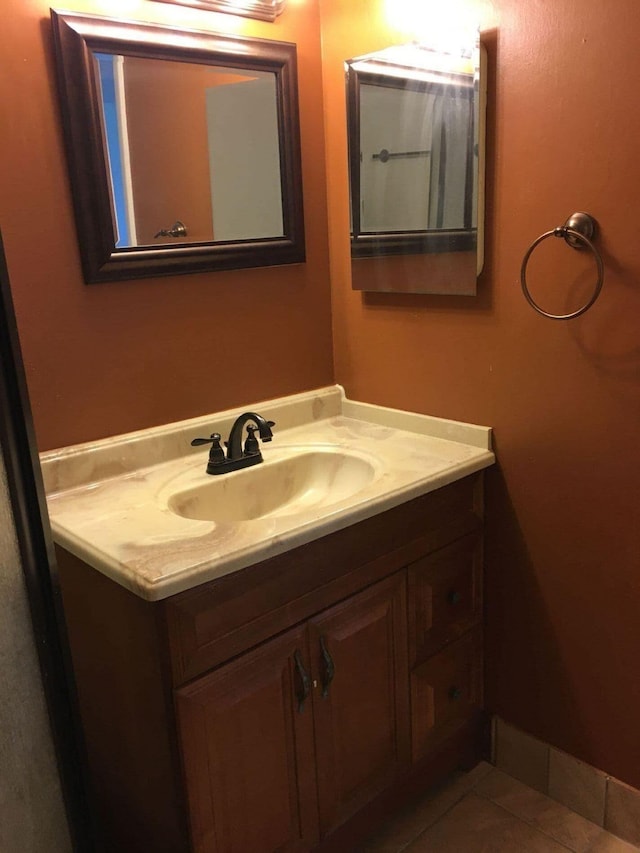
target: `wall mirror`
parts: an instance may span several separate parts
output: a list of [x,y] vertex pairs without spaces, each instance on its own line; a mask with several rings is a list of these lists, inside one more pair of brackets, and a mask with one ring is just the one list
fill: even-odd
[[294,263],[305,261],[295,44],[185,30],[51,10],[64,128],[83,270],[87,282]]
[[[431,263],[437,273],[432,281],[424,280],[424,292],[450,292],[445,279],[445,260],[455,268],[455,293],[475,294],[477,275],[482,266],[484,130],[479,42],[476,31],[463,44],[444,48],[419,44],[399,45],[346,62],[351,212],[351,254],[354,259],[396,255],[438,255]],[[353,275],[355,289],[367,289],[365,277]],[[412,292],[423,290],[417,285]]]

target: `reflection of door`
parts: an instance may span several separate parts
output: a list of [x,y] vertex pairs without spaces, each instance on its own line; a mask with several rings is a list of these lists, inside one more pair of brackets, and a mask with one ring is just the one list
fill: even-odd
[[436,96],[430,93],[363,84],[360,89],[361,149],[361,230],[365,232],[386,232],[427,229],[429,225],[432,133]]
[[283,236],[282,199],[275,80],[275,74],[255,72],[256,76],[238,83],[210,87],[206,92],[206,104],[214,233],[217,240],[236,240]]

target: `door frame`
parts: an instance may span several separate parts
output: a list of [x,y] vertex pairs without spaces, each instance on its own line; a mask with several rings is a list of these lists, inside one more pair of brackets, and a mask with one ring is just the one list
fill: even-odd
[[9,275],[2,237],[0,232],[0,448],[4,461],[19,550],[34,631],[34,636],[71,838],[74,851],[90,853],[94,850],[86,785],[86,767],[72,670],[45,496],[9,279]]

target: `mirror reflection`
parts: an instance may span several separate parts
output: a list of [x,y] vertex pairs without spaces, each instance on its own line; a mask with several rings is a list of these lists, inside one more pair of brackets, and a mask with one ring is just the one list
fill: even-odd
[[363,232],[385,232],[472,228],[473,213],[472,196],[473,191],[472,172],[468,162],[469,140],[472,129],[472,101],[469,90],[461,91],[444,86],[425,84],[409,87],[406,82],[393,79],[391,86],[386,79],[381,84],[362,83],[360,89],[360,225]]
[[[396,46],[347,61],[347,81],[351,208],[351,245],[353,258],[377,257],[381,255],[463,253],[454,263],[471,280],[466,289],[456,285],[456,292],[475,292],[475,279],[481,266],[482,246],[478,236],[482,202],[481,170],[480,69],[478,37],[476,32],[462,47],[446,48],[415,44]],[[361,289],[354,276],[354,287]]]
[[101,53],[95,53],[100,86],[103,133],[107,152],[113,211],[117,233],[116,247],[146,246],[162,243],[242,240],[283,236],[283,221],[275,73],[256,70],[244,71],[232,68]]

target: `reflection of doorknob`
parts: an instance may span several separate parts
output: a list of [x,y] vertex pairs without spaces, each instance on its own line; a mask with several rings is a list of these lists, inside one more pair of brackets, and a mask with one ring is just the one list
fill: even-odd
[[162,229],[155,234],[154,239],[162,236],[179,237],[186,237],[188,232],[186,226],[180,220],[176,220],[170,229]]

